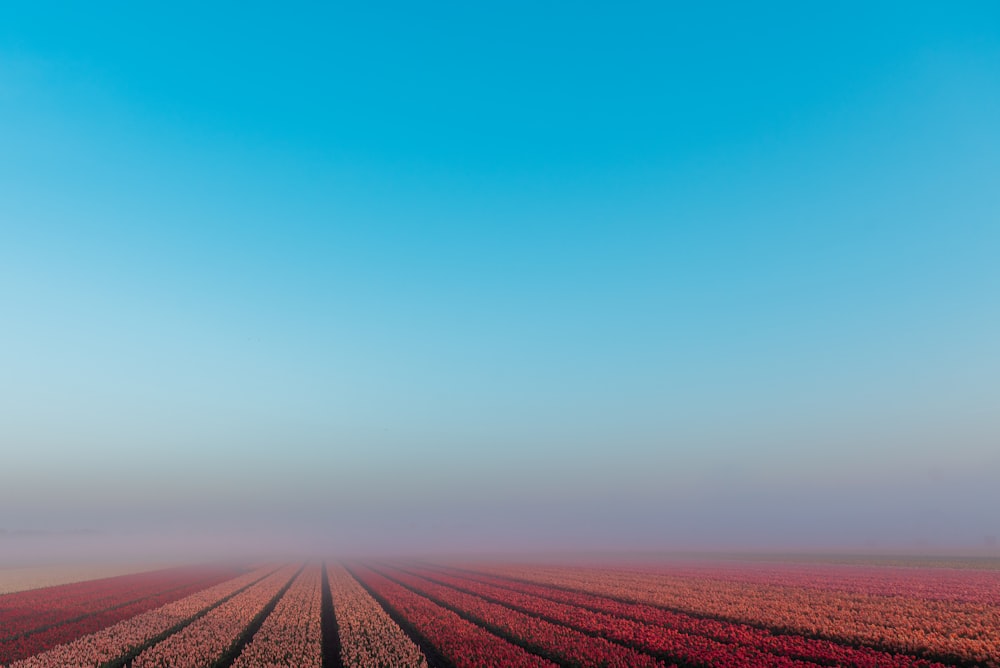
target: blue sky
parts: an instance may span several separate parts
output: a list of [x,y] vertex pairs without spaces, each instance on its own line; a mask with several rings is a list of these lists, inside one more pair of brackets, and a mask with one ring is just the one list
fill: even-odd
[[13,3],[0,7],[0,436],[0,526],[88,526],[122,519],[121,498],[140,511],[180,517],[186,506],[232,512],[257,506],[330,524],[346,540],[363,523],[366,541],[389,529],[459,542],[472,525],[497,540],[636,545],[886,539],[973,544],[1000,529],[987,509],[997,504],[1000,300],[1000,13],[993,3],[856,3],[818,9],[791,2],[750,8],[741,5],[474,3],[267,6],[263,4]]

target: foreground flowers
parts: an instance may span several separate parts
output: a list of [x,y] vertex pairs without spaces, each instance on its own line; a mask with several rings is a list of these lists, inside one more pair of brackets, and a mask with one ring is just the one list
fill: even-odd
[[248,570],[172,570],[0,596],[0,663],[19,668],[247,668],[261,666],[413,668],[588,667],[701,668],[755,666],[794,668],[849,665],[858,668],[1000,667],[1000,571],[829,565],[694,564],[690,563],[589,566],[485,564],[431,564],[423,561],[263,566]]

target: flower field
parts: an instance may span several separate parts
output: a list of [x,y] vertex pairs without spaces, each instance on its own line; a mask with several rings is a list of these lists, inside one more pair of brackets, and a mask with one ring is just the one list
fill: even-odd
[[871,668],[1000,666],[1000,570],[896,565],[751,562],[674,562],[589,565],[517,564],[484,562],[372,561],[167,569],[0,595],[0,665],[29,668],[133,666],[137,668],[296,666],[307,668],[467,668],[513,666],[644,667],[776,666],[780,667],[843,666]]

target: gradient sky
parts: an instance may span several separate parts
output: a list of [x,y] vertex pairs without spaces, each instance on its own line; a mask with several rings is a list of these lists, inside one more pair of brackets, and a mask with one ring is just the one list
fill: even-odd
[[1000,527],[1000,168],[1000,7],[995,3],[773,3],[766,7],[701,3],[300,3],[31,3],[0,4],[0,526],[70,528],[198,519],[302,521],[350,544],[384,546],[590,546],[979,544]]

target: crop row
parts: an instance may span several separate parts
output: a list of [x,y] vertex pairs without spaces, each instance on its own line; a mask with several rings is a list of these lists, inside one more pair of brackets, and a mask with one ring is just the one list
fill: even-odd
[[994,662],[1000,653],[1000,606],[898,597],[866,596],[862,594],[795,587],[777,587],[703,578],[668,577],[661,574],[621,572],[587,568],[494,568],[484,569],[493,574],[615,598],[630,603],[643,603],[693,614],[765,627],[776,631],[826,639],[849,645],[866,645],[887,651],[975,663]]
[[[911,656],[886,653],[866,647],[855,648],[824,640],[806,638],[798,635],[778,634],[744,624],[694,617],[639,603],[625,603],[612,598],[451,569],[422,573],[431,579],[514,605],[529,605],[540,609],[545,607],[544,603],[534,598],[512,598],[509,593],[518,593],[609,615],[618,618],[670,629],[689,635],[706,637],[719,642],[801,660],[829,665],[849,665],[858,668],[901,668],[918,665],[931,665],[926,661],[917,661]],[[689,639],[692,649],[698,641]]]
[[663,667],[662,662],[648,655],[600,637],[595,637],[559,622],[549,621],[473,595],[392,569],[384,569],[382,573],[404,586],[446,607],[529,650],[559,663],[570,663],[577,667]]
[[422,637],[448,662],[456,668],[555,668],[556,664],[512,644],[461,617],[457,614],[365,567],[353,566],[350,571],[389,609],[405,621],[411,628]]
[[87,615],[37,631],[10,638],[0,642],[0,664],[4,664],[28,657],[103,629],[115,623],[156,608],[194,593],[229,577],[217,575],[209,580],[197,581],[182,587],[170,589],[164,592],[147,596],[138,600]]
[[279,666],[294,666],[302,668],[320,668],[322,664],[321,607],[321,574],[319,566],[311,566],[303,570],[266,619],[234,663],[234,668],[245,668]]
[[342,663],[347,668],[427,668],[427,660],[415,644],[378,604],[342,566],[330,564],[328,568],[328,577],[339,633]]
[[0,596],[0,641],[29,633],[112,608],[128,604],[159,593],[187,586],[197,581],[205,581],[211,578],[231,577],[236,574],[231,570],[213,569],[176,568],[77,583],[14,593]]
[[63,668],[67,666],[92,667],[102,666],[127,656],[160,637],[187,623],[195,617],[265,577],[276,569],[268,565],[165,605],[121,621],[94,633],[79,638],[13,664],[17,668]]
[[268,605],[293,578],[298,566],[287,566],[268,576],[205,614],[182,629],[142,652],[132,663],[133,668],[195,668],[212,665],[235,646],[243,633],[255,618],[262,614]]

